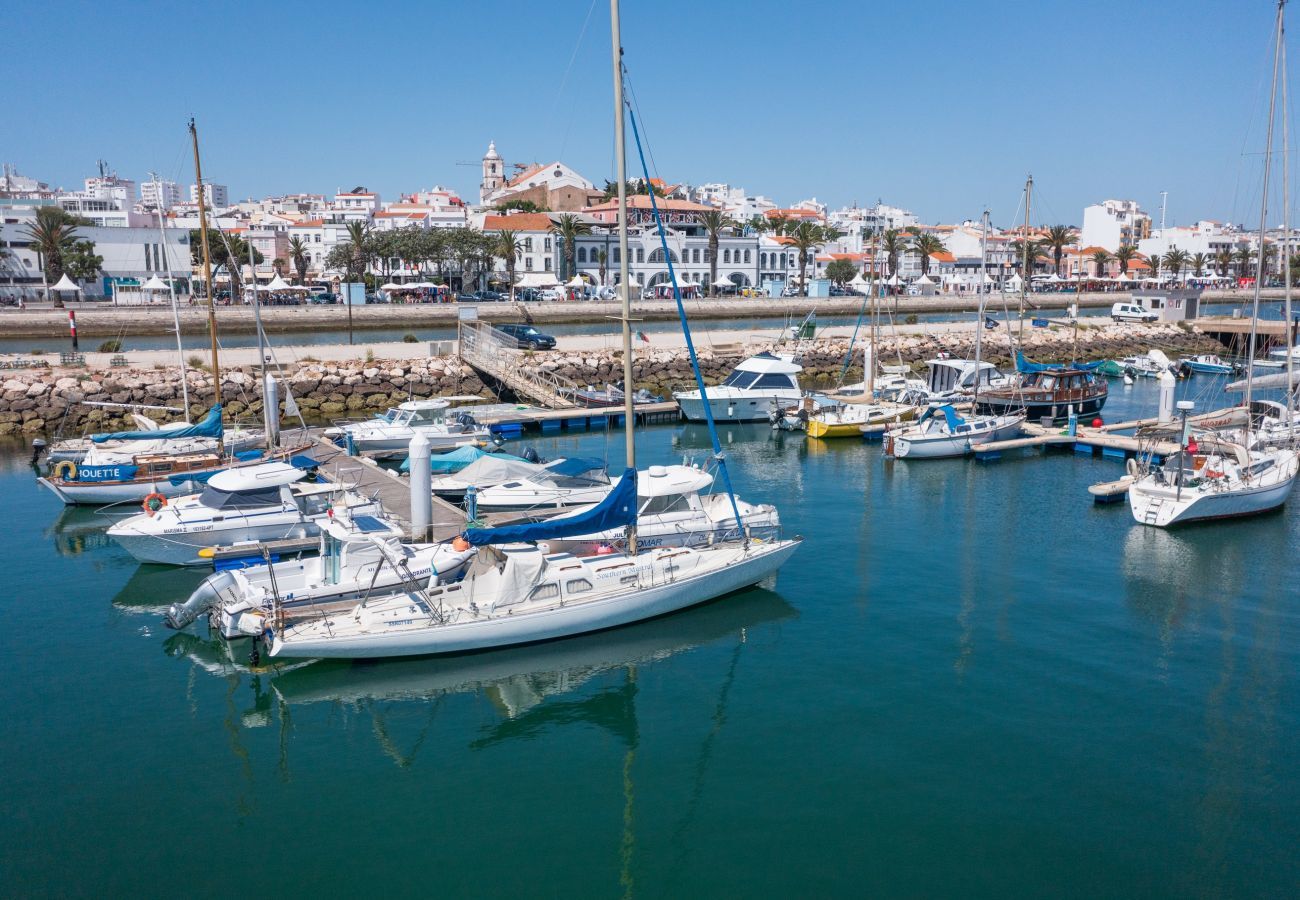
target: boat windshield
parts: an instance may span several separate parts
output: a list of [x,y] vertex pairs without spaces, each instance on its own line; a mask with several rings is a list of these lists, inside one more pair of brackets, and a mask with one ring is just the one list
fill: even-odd
[[219,490],[211,486],[206,486],[199,498],[200,504],[211,509],[223,510],[256,508],[270,506],[279,506],[281,502],[280,487],[271,487],[241,492],[228,492]]
[[757,373],[735,370],[722,382],[722,386],[734,387],[742,389],[750,387],[758,377]]

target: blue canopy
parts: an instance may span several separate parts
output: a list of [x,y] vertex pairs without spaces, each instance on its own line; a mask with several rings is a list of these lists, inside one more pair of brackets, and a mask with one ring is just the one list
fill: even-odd
[[548,472],[563,476],[577,476],[593,470],[602,470],[606,467],[604,461],[598,458],[585,458],[575,457],[561,460],[546,466]]
[[[447,453],[431,455],[430,464],[432,472],[437,473],[449,474],[457,472],[489,452],[472,445],[466,445]],[[508,454],[494,453],[495,458],[513,461],[527,461],[520,457]],[[400,470],[407,473],[410,469],[410,463],[409,458],[401,463]]]
[[1066,369],[1072,369],[1086,371],[1094,370],[1104,362],[1103,360],[1088,363],[1052,364],[1038,364],[1030,362],[1026,359],[1021,351],[1017,350],[1016,355],[1016,370],[1023,373],[1035,373]]
[[965,422],[964,418],[960,416],[952,406],[946,404],[941,406],[928,408],[922,415],[919,421],[923,421],[934,416],[937,412],[942,412],[946,420],[950,430]]
[[484,529],[468,529],[464,535],[470,544],[477,546],[522,542],[532,542],[579,535],[586,535],[624,527],[634,523],[637,515],[637,482],[635,469],[628,468],[610,493],[598,504],[586,511],[575,515],[540,522]]
[[94,443],[102,443],[113,440],[164,440],[190,438],[207,438],[220,439],[223,435],[222,412],[221,404],[217,404],[210,409],[207,416],[200,422],[178,430],[130,431],[92,434],[91,439]]

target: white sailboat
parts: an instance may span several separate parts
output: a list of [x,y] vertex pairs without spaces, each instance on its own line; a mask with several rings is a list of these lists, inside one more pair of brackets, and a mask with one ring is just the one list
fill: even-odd
[[[472,651],[561,638],[637,622],[699,604],[756,583],[774,574],[799,546],[801,540],[724,541],[703,549],[661,548],[638,552],[636,530],[637,495],[633,413],[629,391],[625,409],[627,468],[605,500],[584,515],[560,521],[469,531],[466,538],[480,548],[467,577],[459,583],[402,591],[295,620],[276,616],[266,635],[272,657],[384,657]],[[632,386],[631,297],[629,291],[625,150],[623,89],[618,0],[611,0],[619,194],[620,292],[623,301],[624,383]],[[545,552],[533,543],[621,527],[626,529],[628,552],[587,557]],[[712,427],[707,392],[696,368],[702,404]],[[725,468],[715,430],[710,427],[715,455]],[[694,349],[686,330],[687,346],[694,360]]]

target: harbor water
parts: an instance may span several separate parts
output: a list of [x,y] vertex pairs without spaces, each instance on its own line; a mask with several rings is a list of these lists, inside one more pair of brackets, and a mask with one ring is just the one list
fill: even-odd
[[[1291,896],[1300,880],[1300,754],[1294,749],[1300,726],[1300,497],[1277,515],[1169,532],[1135,525],[1125,504],[1094,506],[1085,487],[1120,476],[1123,462],[1067,452],[1016,451],[999,460],[885,461],[879,443],[818,442],[756,425],[722,429],[738,493],[778,505],[787,531],[806,542],[774,582],[665,619],[569,641],[463,657],[248,670],[245,647],[232,654],[203,629],[177,634],[162,628],[161,609],[189,592],[203,573],[138,566],[103,534],[103,514],[63,508],[35,484],[25,448],[12,444],[0,459],[0,485],[9,524],[0,552],[8,590],[0,611],[0,698],[7,715],[0,751],[6,782],[0,826],[0,882],[7,896],[181,894],[524,896]],[[639,431],[640,465],[706,458],[709,442],[703,427],[676,424]],[[591,431],[525,439],[542,453],[622,456],[622,432]],[[1113,383],[1107,420],[1153,414],[1155,382]],[[1223,401],[1192,381],[1182,386],[1203,410]]]

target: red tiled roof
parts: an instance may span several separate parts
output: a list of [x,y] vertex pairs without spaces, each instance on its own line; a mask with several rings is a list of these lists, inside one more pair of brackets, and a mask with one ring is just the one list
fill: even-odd
[[[664,198],[656,198],[658,208],[664,211],[687,212],[703,212],[712,211],[714,207],[698,204],[684,200]],[[647,210],[651,208],[651,199],[649,195],[640,194],[627,197],[629,208]],[[603,203],[587,207],[585,212],[598,211],[609,211],[617,209],[618,202],[615,197]]]
[[296,223],[289,227],[319,227],[324,225],[324,219],[315,219],[313,220],[306,220]]
[[515,187],[521,184],[529,178],[539,173],[549,167],[539,164],[535,164],[513,178],[506,183],[506,187]]
[[929,254],[930,258],[938,262],[944,263],[951,262],[955,262],[955,257],[951,252],[945,251],[940,251]]
[[489,214],[484,218],[483,231],[515,230],[520,231],[548,231],[553,223],[548,213],[517,213],[510,215]]

